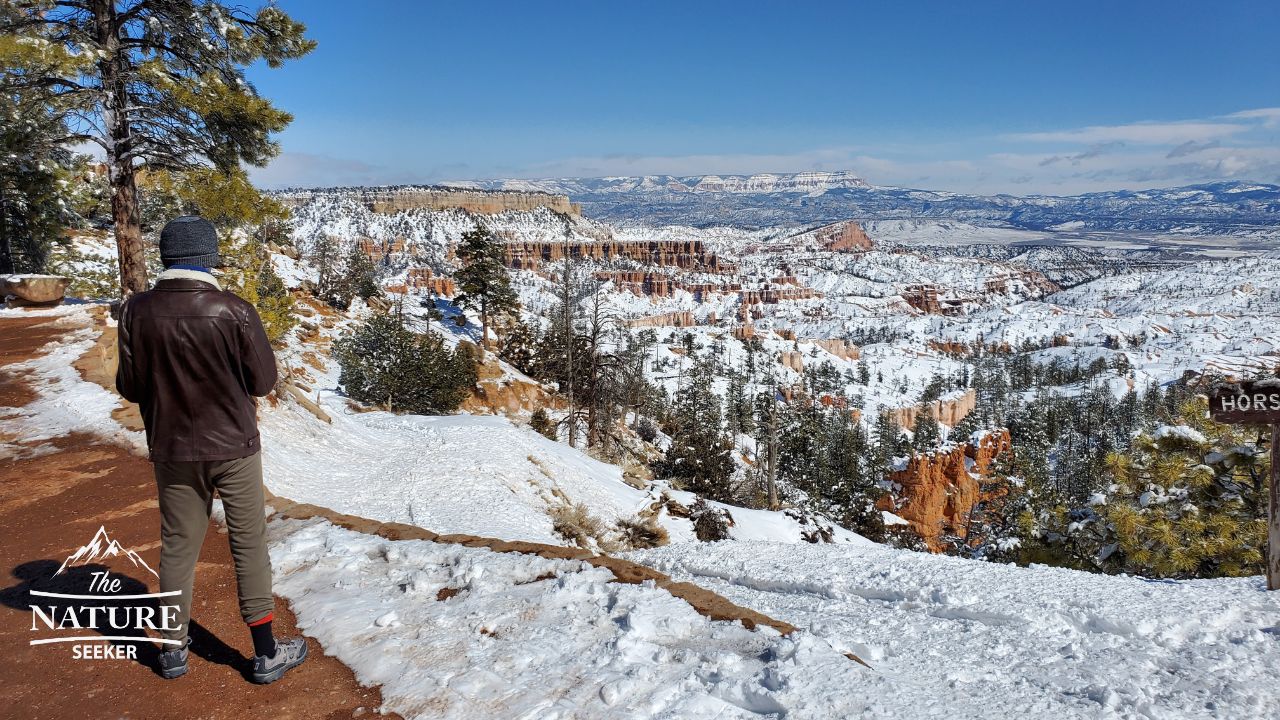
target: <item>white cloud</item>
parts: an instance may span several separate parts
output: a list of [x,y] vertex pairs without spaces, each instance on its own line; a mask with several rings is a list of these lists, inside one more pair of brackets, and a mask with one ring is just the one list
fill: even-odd
[[1167,123],[1144,122],[1122,125],[1096,126],[1060,131],[1023,133],[1006,136],[1012,140],[1021,141],[1075,143],[1093,145],[1119,142],[1126,143],[1163,145],[1184,143],[1189,141],[1202,142],[1228,137],[1248,131],[1251,127],[1244,124],[1220,122],[1177,122]]
[[303,152],[283,152],[264,168],[249,168],[249,174],[254,183],[260,187],[271,189],[294,187],[353,186],[424,182],[424,175],[409,170],[390,168],[357,160]]
[[1263,121],[1263,127],[1270,128],[1280,127],[1280,108],[1261,108],[1259,109],[1247,110],[1238,112],[1225,116],[1227,118],[1252,120],[1253,119],[1258,119]]

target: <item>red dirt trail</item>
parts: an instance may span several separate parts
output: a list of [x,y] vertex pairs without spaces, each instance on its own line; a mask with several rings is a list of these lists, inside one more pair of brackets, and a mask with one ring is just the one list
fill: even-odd
[[[275,684],[259,687],[245,680],[252,645],[237,610],[234,573],[225,532],[211,522],[198,565],[191,633],[194,640],[190,673],[178,680],[164,681],[149,667],[155,651],[150,643],[138,644],[137,659],[74,660],[70,644],[28,645],[33,636],[30,588],[48,586],[48,579],[69,554],[92,538],[100,525],[126,548],[135,549],[148,564],[158,568],[159,522],[151,464],[145,459],[87,434],[63,436],[41,447],[24,447],[16,454],[0,443],[0,662],[5,693],[0,694],[0,718],[325,718],[375,716],[382,700],[378,690],[359,686],[350,670],[309,640],[309,660]],[[45,317],[0,317],[0,415],[30,402],[37,395],[27,378],[4,367],[41,355],[41,348],[65,332]],[[109,565],[115,578],[123,572],[134,580],[133,592],[157,592],[155,578],[145,570],[121,568],[118,559]],[[296,635],[295,619],[284,600],[276,598],[276,635]],[[4,441],[21,445],[21,438],[0,438]]]

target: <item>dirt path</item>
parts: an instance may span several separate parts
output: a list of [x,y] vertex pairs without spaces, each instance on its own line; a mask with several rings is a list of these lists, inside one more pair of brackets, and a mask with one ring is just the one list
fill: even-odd
[[[375,713],[382,701],[378,690],[358,686],[351,671],[311,641],[309,662],[274,685],[256,686],[244,679],[252,646],[237,609],[234,574],[226,537],[214,523],[208,530],[198,569],[191,632],[194,642],[191,672],[184,678],[165,682],[149,668],[155,650],[140,644],[137,660],[74,660],[69,645],[30,645],[32,619],[28,589],[42,587],[68,554],[91,539],[100,525],[125,547],[136,550],[151,567],[158,567],[158,516],[151,465],[145,459],[85,434],[57,438],[47,452],[17,460],[0,456],[0,572],[0,672],[6,691],[0,695],[0,718],[350,718]],[[62,333],[45,318],[0,317],[0,367],[38,356],[41,347]],[[0,369],[0,409],[20,407],[36,396],[23,377]],[[277,599],[276,624],[278,635],[296,634],[294,617],[283,599]],[[155,579],[143,569],[131,574],[139,592],[156,592]]]

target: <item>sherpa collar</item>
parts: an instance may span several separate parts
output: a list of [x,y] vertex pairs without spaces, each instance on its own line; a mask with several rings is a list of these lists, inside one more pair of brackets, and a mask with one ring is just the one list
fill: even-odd
[[172,267],[164,271],[156,278],[157,282],[165,280],[178,279],[184,279],[195,280],[211,284],[218,290],[222,289],[216,278],[211,273],[182,268]]

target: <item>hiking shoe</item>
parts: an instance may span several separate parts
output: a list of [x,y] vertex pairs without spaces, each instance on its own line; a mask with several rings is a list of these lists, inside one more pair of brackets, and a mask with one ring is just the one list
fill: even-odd
[[[159,673],[164,679],[175,679],[187,673],[188,665],[189,647],[192,641],[188,635],[184,640],[182,645],[175,648],[163,651],[158,654],[157,661]],[[165,647],[173,647],[167,643]]]
[[307,656],[307,646],[304,638],[296,637],[285,640],[276,639],[276,651],[274,656],[259,655],[255,657],[253,665],[253,682],[261,684],[269,684],[279,679],[289,670],[301,664]]

